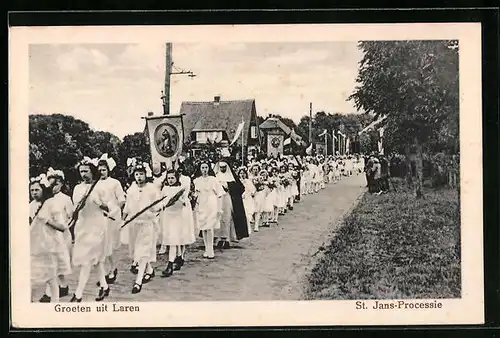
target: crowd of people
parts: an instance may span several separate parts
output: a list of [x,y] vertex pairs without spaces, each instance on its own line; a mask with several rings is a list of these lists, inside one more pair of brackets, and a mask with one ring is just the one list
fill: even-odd
[[[143,286],[155,277],[154,264],[159,254],[168,256],[168,262],[161,272],[161,277],[170,277],[185,265],[186,247],[195,243],[197,237],[202,237],[204,245],[203,258],[210,260],[215,258],[214,247],[223,250],[265,228],[275,226],[280,222],[280,216],[293,212],[294,205],[310,194],[317,193],[328,184],[366,171],[365,159],[358,156],[285,156],[258,159],[249,157],[245,166],[236,166],[230,157],[220,157],[215,161],[204,158],[195,159],[193,173],[181,157],[173,168],[165,168],[160,165],[150,165],[137,158],[128,159],[127,164],[130,181],[123,182],[111,177],[117,163],[105,154],[99,158],[83,158],[76,167],[81,180],[70,193],[65,191],[65,173],[49,168],[47,172],[30,179],[30,196],[31,278],[34,285],[44,284],[46,290],[39,302],[58,302],[61,297],[69,296],[68,275],[78,273],[78,281],[70,302],[81,302],[93,268],[98,276],[96,301],[101,301],[110,294],[110,287],[118,278],[118,248],[127,244],[131,273],[136,277],[131,289],[132,294],[140,293]],[[376,159],[370,158],[366,164],[377,168]]]

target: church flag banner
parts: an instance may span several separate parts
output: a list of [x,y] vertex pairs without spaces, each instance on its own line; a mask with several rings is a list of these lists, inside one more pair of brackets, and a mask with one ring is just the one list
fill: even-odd
[[267,150],[268,156],[276,158],[278,154],[283,155],[284,137],[284,135],[274,135],[270,134],[267,138],[268,139]]
[[173,168],[173,164],[177,160],[181,153],[183,148],[184,133],[183,126],[182,115],[163,115],[161,116],[146,117],[146,120],[150,146],[152,163],[166,163],[167,168]]
[[238,126],[232,141],[231,141],[230,145],[233,145],[237,140],[240,136],[243,130],[244,125],[244,121],[242,119],[242,121]]

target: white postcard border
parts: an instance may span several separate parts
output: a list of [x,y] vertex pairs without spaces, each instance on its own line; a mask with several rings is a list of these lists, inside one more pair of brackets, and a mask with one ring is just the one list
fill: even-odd
[[[484,324],[482,181],[482,108],[481,85],[481,25],[477,23],[412,23],[408,24],[332,24],[298,25],[252,25],[162,26],[78,27],[11,27],[9,34],[9,112],[10,216],[11,310],[12,326],[20,328],[145,327],[255,326],[360,325],[422,325],[445,324]],[[158,302],[116,303],[120,305],[137,305],[141,309],[137,312],[113,312],[99,313],[94,309],[98,303],[78,303],[82,306],[92,306],[92,313],[56,313],[53,304],[30,303],[30,286],[29,229],[25,223],[27,214],[28,170],[28,48],[29,44],[56,43],[163,43],[167,41],[184,43],[269,42],[386,40],[404,40],[408,39],[458,39],[460,44],[460,77],[461,199],[462,299],[437,299],[443,304],[441,309],[411,310],[356,310],[355,301],[175,302]],[[419,303],[423,300],[408,300],[409,303]],[[367,301],[368,307],[375,302]]]

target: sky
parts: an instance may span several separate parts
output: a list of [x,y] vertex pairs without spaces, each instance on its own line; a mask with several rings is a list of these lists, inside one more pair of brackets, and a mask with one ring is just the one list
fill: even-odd
[[[257,115],[279,114],[299,122],[301,117],[309,112],[309,102],[313,102],[313,112],[320,111],[344,113],[357,112],[352,102],[345,100],[354,90],[358,67],[362,55],[354,42],[273,43],[173,44],[173,66],[179,70],[190,70],[197,76],[193,78],[183,75],[171,75],[171,114],[178,114],[182,101],[212,101],[215,95],[220,95],[222,100],[256,99]],[[29,46],[29,104],[30,114],[42,114],[63,113],[85,121],[95,130],[108,131],[120,137],[143,130],[144,122],[141,118],[151,112],[162,114],[161,92],[164,86],[165,66],[165,44],[38,44]]]

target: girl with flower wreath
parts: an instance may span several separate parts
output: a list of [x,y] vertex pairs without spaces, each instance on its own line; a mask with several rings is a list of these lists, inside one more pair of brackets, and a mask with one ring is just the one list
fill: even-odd
[[110,204],[107,199],[108,195],[104,187],[100,182],[100,175],[97,168],[98,164],[98,159],[92,159],[85,157],[77,166],[82,182],[75,186],[72,197],[75,207],[75,211],[70,222],[75,224],[75,241],[72,260],[74,267],[80,267],[80,271],[77,288],[70,302],[81,302],[84,290],[87,283],[93,266],[97,268],[100,287],[95,301],[101,301],[110,294],[110,289],[105,278],[106,274],[104,263],[107,255],[106,248],[108,244],[108,215],[115,213],[110,208]]
[[147,209],[126,226],[129,232],[129,252],[134,262],[138,264],[131,267],[131,272],[137,276],[134,284],[132,288],[132,294],[136,294],[141,292],[143,284],[150,282],[155,275],[152,263],[156,262],[156,247],[158,231],[155,221],[161,209],[160,204],[146,208],[161,197],[160,192],[156,186],[152,183],[152,173],[149,164],[135,160],[132,164],[133,168],[134,182],[127,191],[125,206],[123,212],[123,220],[131,219],[147,208]]
[[58,274],[71,274],[71,268],[69,254],[67,246],[64,241],[63,232],[67,230],[67,226],[60,214],[54,206],[53,194],[52,187],[45,174],[43,174],[35,178],[31,178],[29,186],[30,190],[30,194],[33,200],[30,204],[30,247],[31,269],[31,277],[32,283],[45,283],[46,287],[46,292],[39,301],[42,302],[59,302],[60,294]]

